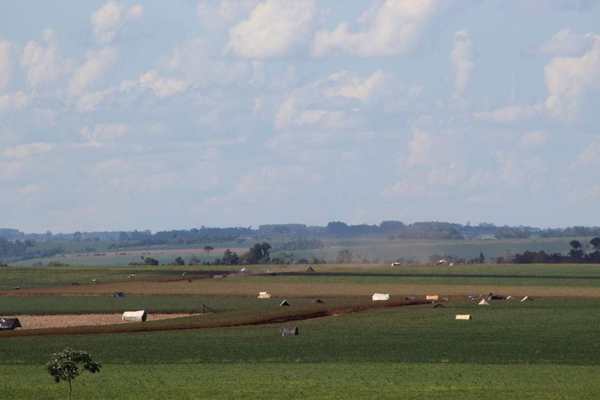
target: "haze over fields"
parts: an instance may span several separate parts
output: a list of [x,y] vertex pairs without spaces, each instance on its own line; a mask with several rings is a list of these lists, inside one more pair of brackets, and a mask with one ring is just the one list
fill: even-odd
[[190,228],[201,226],[241,226],[293,222],[323,225],[332,220],[372,224],[383,220],[477,222],[517,225],[548,226],[598,225],[600,126],[597,111],[600,106],[600,7],[597,0],[473,1],[469,0],[367,1],[308,0],[66,1],[45,2],[24,0],[0,6],[0,205],[3,225],[29,232]]

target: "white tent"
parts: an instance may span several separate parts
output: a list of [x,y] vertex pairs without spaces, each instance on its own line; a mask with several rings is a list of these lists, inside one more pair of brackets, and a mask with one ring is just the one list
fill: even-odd
[[439,295],[426,295],[426,301],[439,301]]
[[145,310],[141,310],[137,311],[127,311],[122,314],[122,319],[123,321],[136,322],[145,322],[147,318],[147,314]]
[[524,302],[534,300],[528,296],[523,297],[520,301],[522,303]]
[[390,295],[386,293],[374,293],[372,296],[372,301],[386,301],[390,300]]
[[270,293],[265,291],[260,291],[257,297],[259,299],[269,299],[271,298],[271,294]]
[[471,320],[471,315],[469,314],[457,314],[455,317],[456,320]]
[[489,305],[489,302],[484,298],[482,299],[480,300],[482,301],[479,301],[478,305],[482,306],[483,305]]

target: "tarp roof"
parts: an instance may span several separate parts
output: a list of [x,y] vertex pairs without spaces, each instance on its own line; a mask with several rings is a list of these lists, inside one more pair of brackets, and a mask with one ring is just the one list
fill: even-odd
[[22,327],[18,318],[0,318],[0,330],[14,330],[14,329]]

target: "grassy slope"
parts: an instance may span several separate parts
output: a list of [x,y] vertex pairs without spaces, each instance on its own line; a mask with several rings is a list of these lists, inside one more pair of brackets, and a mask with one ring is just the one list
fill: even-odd
[[[525,366],[417,364],[363,363],[338,362],[323,364],[285,364],[277,363],[255,364],[167,364],[149,368],[145,365],[106,365],[103,372],[96,376],[83,376],[74,383],[74,398],[79,399],[268,399],[437,399],[441,400],[456,399],[472,400],[485,398],[493,400],[520,399],[540,400],[563,399],[594,400],[600,395],[599,367],[558,366],[546,365]],[[19,399],[64,399],[66,392],[66,386],[53,384],[41,366],[11,366],[1,368],[0,392],[8,398]]]

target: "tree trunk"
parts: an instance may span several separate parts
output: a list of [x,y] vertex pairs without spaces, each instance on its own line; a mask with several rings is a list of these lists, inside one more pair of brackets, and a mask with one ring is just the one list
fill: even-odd
[[71,400],[72,392],[72,384],[71,379],[68,380],[69,388],[69,400]]

